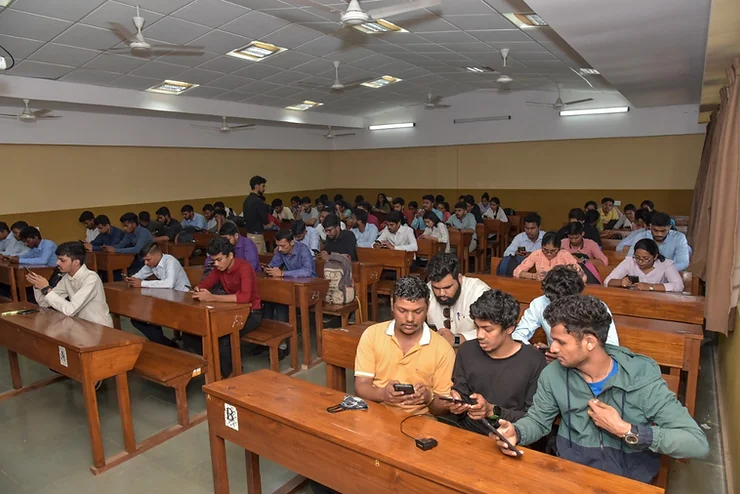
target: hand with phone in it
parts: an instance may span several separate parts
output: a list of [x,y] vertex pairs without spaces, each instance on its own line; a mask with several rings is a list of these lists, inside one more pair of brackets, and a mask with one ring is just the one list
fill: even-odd
[[548,363],[549,363],[556,359],[557,358],[555,354],[549,352],[550,346],[544,343],[534,343],[533,346],[538,350],[545,355],[545,357]]

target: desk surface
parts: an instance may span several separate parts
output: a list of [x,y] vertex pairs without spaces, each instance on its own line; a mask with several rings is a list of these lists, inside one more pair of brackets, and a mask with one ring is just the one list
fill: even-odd
[[159,288],[140,288],[128,287],[125,281],[117,282],[105,283],[104,286],[106,293],[113,292],[130,296],[148,297],[154,299],[175,303],[198,309],[207,309],[213,312],[224,310],[234,310],[235,303],[221,302],[203,302],[193,299],[191,292],[183,292],[171,289]]
[[[205,392],[230,404],[253,412],[292,429],[296,429],[366,456],[368,468],[364,473],[372,476],[373,459],[452,490],[469,493],[515,492],[562,493],[568,492],[659,493],[662,489],[530,450],[520,459],[506,458],[489,438],[421,417],[408,420],[404,425],[404,431],[415,436],[435,437],[440,444],[432,450],[423,452],[416,447],[413,441],[400,432],[399,425],[404,415],[380,404],[370,403],[368,412],[344,412],[330,415],[325,409],[340,402],[344,393],[269,371],[262,370],[204,386]],[[327,458],[327,470],[342,465],[342,456]],[[461,451],[476,461],[450,461],[459,458]],[[224,421],[223,408],[219,416],[208,419]]]

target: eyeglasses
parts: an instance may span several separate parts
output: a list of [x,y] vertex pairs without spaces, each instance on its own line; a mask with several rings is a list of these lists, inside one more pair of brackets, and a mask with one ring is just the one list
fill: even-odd
[[451,323],[450,316],[451,312],[450,307],[445,307],[443,310],[443,316],[445,319],[444,323],[444,327],[447,329],[451,329]]
[[636,262],[641,263],[646,263],[651,261],[655,258],[651,257],[642,257],[635,255],[633,255],[633,258]]
[[543,254],[550,255],[554,256],[557,255],[560,249],[548,249],[542,248],[542,250]]

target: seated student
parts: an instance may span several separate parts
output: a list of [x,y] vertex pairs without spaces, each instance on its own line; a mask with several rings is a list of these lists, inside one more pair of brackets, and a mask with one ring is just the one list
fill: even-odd
[[[422,201],[422,209],[415,209],[415,216],[412,223],[410,225],[412,229],[417,230],[423,230],[425,227],[423,217],[424,213],[432,211],[441,219],[443,219],[443,215],[441,212],[434,208],[434,195],[428,194],[423,196]],[[412,203],[410,203],[409,207],[411,210]]]
[[568,224],[578,222],[583,225],[583,229],[584,237],[593,241],[601,248],[602,244],[602,240],[599,231],[595,226],[586,223],[586,215],[582,209],[578,208],[574,208],[569,211],[568,218],[568,223],[558,230],[557,236],[558,241],[561,241],[567,237],[567,232]]
[[[430,329],[425,322],[427,315],[430,293],[426,284],[417,277],[406,276],[396,282],[391,295],[391,312],[393,320],[372,325],[364,331],[357,347],[354,370],[354,387],[356,395],[362,399],[400,408],[408,414],[422,414],[430,412],[435,415],[445,414],[450,406],[438,396],[448,396],[452,385],[451,379],[455,356],[454,350],[442,337]],[[406,395],[394,390],[394,384],[413,384],[415,393]]]
[[150,213],[146,211],[142,211],[138,214],[139,224],[145,228],[152,234],[157,233],[155,232],[163,227],[158,221],[152,221],[151,218]]
[[[585,283],[586,277],[579,263],[570,253],[563,249],[557,244],[555,232],[548,232],[542,237],[541,248],[535,251],[524,259],[513,271],[513,277],[518,278],[536,280],[543,280],[548,271],[556,266],[563,265],[572,266],[581,276]],[[529,271],[533,266],[536,270],[536,273],[530,273]]]
[[316,277],[315,263],[311,252],[305,244],[295,241],[292,231],[288,229],[284,229],[279,231],[276,235],[277,250],[267,268],[265,268],[265,274],[272,277],[285,278]]
[[[635,239],[645,238],[654,240],[658,245],[660,252],[665,258],[673,260],[674,267],[678,271],[683,271],[688,268],[690,261],[690,249],[685,235],[681,232],[675,230],[671,230],[671,218],[665,213],[653,211],[650,221],[650,227],[636,235]],[[627,256],[633,256],[636,244],[631,246]]]
[[91,211],[84,211],[79,217],[78,221],[84,225],[86,229],[85,232],[85,242],[91,242],[98,236],[99,232],[96,226],[94,221],[95,217]]
[[416,252],[419,249],[413,229],[407,225],[402,224],[403,220],[403,215],[397,211],[393,211],[386,216],[386,226],[381,232],[375,243],[373,244],[373,248],[383,248]]
[[378,227],[368,222],[368,213],[361,209],[356,209],[353,216],[355,227],[350,231],[355,235],[357,247],[366,248],[372,248],[379,235]]
[[643,233],[649,226],[652,217],[652,213],[642,208],[635,211],[632,232],[621,240],[617,245],[615,249],[618,252],[622,252],[626,247],[630,247],[639,240],[644,237]]
[[589,211],[595,211],[600,214],[597,222],[594,226],[600,231],[603,230],[603,226],[601,222],[601,217],[597,203],[594,201],[587,201],[583,208],[585,213]]
[[[272,214],[272,208],[268,206],[266,213],[267,223],[264,224],[264,230],[279,230],[281,221],[277,217]],[[260,197],[265,201],[264,200],[264,196]]]
[[135,213],[126,213],[119,218],[122,225],[122,229],[125,234],[122,240],[114,246],[104,246],[103,251],[114,253],[134,254],[135,257],[129,269],[129,273],[137,272],[144,264],[140,254],[145,245],[154,240],[151,233],[146,229],[138,225],[138,219]]
[[301,201],[302,210],[300,214],[300,218],[307,226],[311,226],[316,227],[319,219],[319,212],[312,205],[311,199],[308,197],[303,197]]
[[[365,201],[365,199],[363,195],[356,195],[354,202],[355,206]],[[348,206],[349,208],[349,205]]]
[[504,253],[504,257],[517,255],[520,256],[525,256],[541,248],[541,242],[545,232],[540,230],[541,218],[537,213],[530,213],[524,219],[524,231],[516,235]]
[[436,238],[439,243],[445,244],[445,253],[450,253],[449,233],[447,227],[444,222],[437,217],[437,215],[431,212],[424,213],[425,231],[417,238]]
[[[534,401],[526,415],[514,424],[502,419],[498,430],[513,444],[531,444],[550,432],[555,418],[561,416],[557,439],[557,454],[562,458],[647,483],[653,480],[660,468],[660,453],[682,458],[703,458],[709,454],[709,445],[703,432],[662,378],[659,366],[651,358],[633,353],[625,348],[606,344],[607,332],[611,318],[604,304],[594,297],[571,295],[552,302],[543,315],[552,328],[552,343],[550,350],[558,358],[541,372]],[[515,454],[499,441],[497,445],[508,455]]]
[[20,232],[25,228],[29,226],[25,221],[18,221],[13,223],[10,228],[12,235],[7,236],[4,241],[3,249],[0,253],[0,256],[7,258],[21,255],[28,251],[29,249],[21,239],[20,236]]
[[[570,266],[557,266],[548,272],[542,282],[541,287],[544,294],[532,300],[523,315],[512,335],[513,339],[529,344],[529,340],[533,337],[538,328],[542,328],[547,338],[547,344],[537,343],[533,346],[542,349],[548,348],[552,342],[551,327],[543,315],[545,310],[550,303],[569,295],[579,295],[585,290],[585,285],[581,276]],[[606,343],[615,346],[620,345],[615,324],[611,321],[608,329]],[[556,359],[555,355],[547,351],[545,355],[549,361]],[[611,313],[607,306],[607,311],[611,318]]]
[[481,214],[485,216],[485,215],[490,209],[491,208],[490,199],[488,192],[484,192],[481,197],[481,200],[478,204]]
[[367,223],[374,225],[378,230],[380,227],[380,223],[378,219],[371,211],[371,206],[368,202],[364,201],[356,205],[355,211],[360,210],[364,210],[368,214],[368,219]]
[[[163,254],[159,246],[151,240],[143,248],[140,254],[145,265],[130,277],[124,278],[129,287],[168,289],[184,292],[189,291],[189,279],[179,261],[169,254]],[[132,325],[151,341],[160,344],[177,348],[177,344],[165,336],[161,326],[137,320],[131,319]],[[156,277],[156,280],[148,280],[152,276]]]
[[438,193],[435,197],[435,205],[445,201],[445,197],[443,195],[439,194]]
[[340,220],[344,220],[352,216],[352,211],[350,206],[347,202],[343,201],[338,201],[340,202],[335,202],[335,208],[334,213]]
[[605,286],[618,287],[643,291],[674,292],[683,292],[684,286],[682,276],[676,269],[673,261],[664,257],[660,252],[658,246],[654,240],[646,238],[638,241],[634,246],[634,254],[625,258],[609,275],[604,282]]
[[439,211],[443,213],[442,221],[446,223],[446,222],[450,217],[453,214],[450,212],[450,208],[449,203],[443,201],[438,203],[437,202],[436,209]]
[[97,273],[88,269],[85,264],[86,252],[81,242],[74,241],[61,243],[55,250],[55,265],[63,275],[55,287],[51,287],[47,279],[35,273],[31,272],[26,274],[26,279],[34,288],[34,294],[36,301],[40,307],[50,307],[68,316],[74,316],[88,321],[113,328],[113,323],[108,307],[102,282]]
[[328,214],[322,223],[327,237],[325,241],[321,255],[324,260],[328,259],[328,254],[334,253],[348,255],[352,261],[357,261],[356,242],[356,236],[350,231],[342,231],[339,225],[340,221],[335,215]]
[[24,243],[27,248],[22,254],[7,256],[10,262],[16,262],[22,265],[31,265],[56,266],[57,258],[55,253],[57,246],[55,243],[47,239],[43,239],[38,229],[31,226],[27,226],[20,231],[19,236],[20,240]]
[[604,266],[608,265],[608,259],[603,253],[596,242],[590,239],[584,237],[584,225],[577,221],[569,223],[565,227],[567,237],[562,240],[560,245],[562,249],[574,255],[578,255],[590,259],[598,259]]
[[586,210],[585,213],[585,217],[584,228],[595,229],[599,232],[598,227],[600,220],[600,215],[598,211],[594,210]]
[[650,212],[652,212],[655,210],[655,206],[653,201],[649,200],[643,200],[639,208],[644,209]]
[[505,223],[508,223],[508,219],[504,211],[500,206],[500,201],[498,197],[494,197],[490,199],[489,205],[489,209],[483,214],[483,218],[492,219],[498,220]]
[[214,203],[214,210],[222,209],[225,213],[225,215],[228,219],[228,217],[236,216],[236,212],[231,208],[230,207],[226,207],[224,203],[221,201],[217,201],[215,202]]
[[405,220],[406,224],[410,225],[413,221],[415,213],[415,209],[413,212],[410,208],[411,204],[409,204],[409,209],[404,209],[405,201],[402,197],[395,197],[392,202],[392,210],[402,213]]
[[477,245],[477,236],[475,232],[476,228],[476,221],[474,215],[469,210],[469,204],[461,202],[455,205],[455,214],[448,219],[446,223],[449,227],[461,230],[466,229],[470,229],[474,231],[469,248],[469,252],[474,252]]
[[234,248],[234,254],[236,258],[245,260],[251,265],[255,273],[261,272],[261,268],[258,251],[257,247],[253,241],[247,237],[240,234],[237,226],[232,222],[228,222],[223,225],[219,231],[219,235],[227,239]]
[[465,198],[466,209],[468,213],[473,215],[476,223],[483,223],[483,218],[480,209],[476,203],[474,196],[470,195],[466,195]]
[[302,243],[309,248],[312,256],[318,254],[321,249],[320,245],[319,234],[315,228],[304,225],[306,224],[301,220],[296,220],[291,226],[291,230],[293,234],[295,241]]
[[457,416],[457,422],[461,428],[485,435],[489,435],[489,429],[481,424],[481,420],[492,420],[503,419],[514,422],[523,417],[532,405],[539,376],[547,364],[545,357],[536,348],[514,340],[511,336],[519,315],[519,303],[509,294],[496,290],[489,290],[481,295],[470,307],[470,317],[474,320],[477,338],[463,344],[458,351],[453,372],[453,387],[450,394],[454,398],[461,399],[461,394],[470,397],[477,404],[453,404],[449,410]]
[[[207,250],[216,268],[209,273],[193,291],[193,298],[205,302],[229,302],[241,304],[251,304],[250,313],[243,327],[239,332],[240,338],[260,325],[263,317],[262,305],[258,290],[258,286],[256,276],[252,267],[248,262],[234,256],[234,247],[224,238],[216,238],[211,240]],[[229,335],[220,337],[218,342],[222,377],[226,378],[232,374],[233,368]],[[189,350],[202,354],[202,338],[193,335],[183,334],[183,345]],[[227,294],[223,295],[215,295],[209,292],[218,283]],[[242,366],[240,361],[237,365]]]
[[619,220],[621,215],[617,208],[614,207],[614,200],[609,197],[603,197],[601,203],[601,208],[598,209],[600,216],[600,221],[604,229],[609,230],[613,229]]
[[216,232],[220,231],[221,227],[226,224],[232,224],[236,225],[232,220],[228,219],[227,214],[224,209],[220,208],[216,208],[214,211],[214,219],[216,220],[216,224],[217,228]]
[[211,233],[218,233],[216,218],[215,220],[215,207],[211,204],[205,204],[202,209],[204,219],[206,220],[206,230]]
[[477,337],[473,319],[470,316],[470,306],[484,293],[491,289],[486,283],[477,278],[463,276],[460,272],[460,262],[456,255],[448,254],[438,254],[431,259],[427,265],[426,272],[429,281],[428,286],[434,296],[430,302],[427,318],[427,323],[434,328],[452,345],[456,347],[466,341],[473,340]]
[[279,198],[277,198],[272,201],[271,205],[273,209],[276,218],[281,221],[294,221],[294,217],[293,213],[290,208],[285,208],[283,205],[283,201]]
[[154,233],[154,241],[169,241],[174,242],[182,229],[182,225],[176,220],[172,218],[169,209],[166,207],[160,207],[156,212],[157,220],[162,227]]
[[374,209],[380,211],[384,213],[389,213],[391,210],[391,205],[384,193],[378,193]]
[[181,223],[181,228],[193,228],[197,230],[203,231],[207,230],[207,223],[205,217],[199,213],[195,213],[193,208],[191,204],[187,204],[181,207],[181,211],[183,218]]
[[633,229],[633,225],[635,221],[635,216],[636,208],[634,204],[627,204],[624,208],[624,214],[622,214],[617,222],[612,229],[617,230],[629,230]]
[[291,199],[291,208],[294,218],[300,218],[302,211],[301,198],[298,196],[293,196]]
[[84,245],[87,251],[100,251],[105,246],[114,246],[121,242],[125,234],[121,229],[111,225],[109,218],[105,215],[98,215],[94,221],[96,226],[100,234],[91,242],[85,242]]
[[0,221],[0,254],[5,250],[5,246],[9,244],[9,240],[13,238],[11,234],[10,229],[6,222]]
[[[320,210],[319,221],[315,229],[318,234],[321,241],[326,241],[326,233],[323,227],[322,223],[324,219],[327,215],[332,214],[332,210],[328,207],[326,207],[321,212]],[[340,222],[340,227],[343,231],[347,228],[345,222]]]

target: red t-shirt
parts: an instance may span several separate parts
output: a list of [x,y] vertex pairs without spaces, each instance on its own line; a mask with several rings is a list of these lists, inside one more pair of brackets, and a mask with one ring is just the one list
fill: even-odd
[[227,294],[237,294],[237,303],[246,304],[251,304],[253,310],[261,309],[261,300],[258,293],[258,288],[254,270],[250,263],[240,258],[234,258],[234,261],[230,268],[225,272],[220,271],[215,267],[199,285],[199,288],[210,290],[215,285],[220,282]]
[[368,223],[375,225],[380,231],[380,224],[378,218],[374,215],[370,213],[368,213]]

